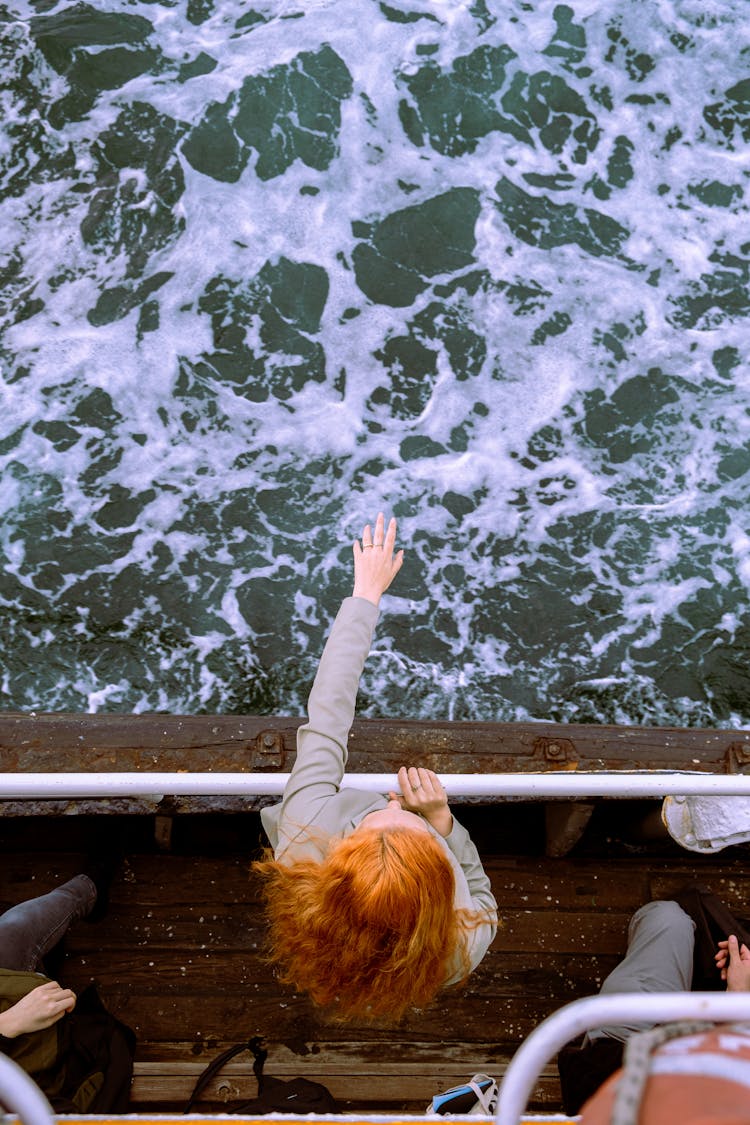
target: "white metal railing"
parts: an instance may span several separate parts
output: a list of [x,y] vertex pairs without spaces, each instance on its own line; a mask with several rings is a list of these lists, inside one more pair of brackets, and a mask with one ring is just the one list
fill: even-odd
[[644,994],[615,994],[599,995],[574,1001],[545,1019],[526,1039],[514,1055],[501,1083],[495,1120],[497,1125],[518,1125],[538,1077],[550,1058],[568,1042],[585,1031],[608,1025],[630,1024],[639,1021],[649,1024],[669,1022],[682,1019],[703,1019],[717,1022],[750,1020],[750,993],[726,993],[704,992],[683,993],[668,992]]
[[[439,774],[450,798],[473,797],[581,798],[599,796],[620,798],[677,795],[750,796],[750,775],[720,775],[666,770],[662,771],[614,772],[555,771],[535,773]],[[186,795],[201,796],[281,796],[290,775],[286,773],[196,772],[143,772],[0,773],[0,799],[25,799]],[[396,774],[357,773],[344,776],[341,786],[380,793],[399,789]]]
[[18,1116],[23,1125],[54,1125],[54,1113],[46,1098],[40,1089],[19,1065],[5,1055],[0,1054],[0,1105],[10,1112]]

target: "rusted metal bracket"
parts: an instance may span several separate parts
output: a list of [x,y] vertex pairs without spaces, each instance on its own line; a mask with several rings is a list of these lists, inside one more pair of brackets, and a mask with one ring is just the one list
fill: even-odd
[[174,818],[170,815],[157,814],[154,819],[154,836],[155,842],[159,850],[165,852],[171,851],[173,822]]
[[249,744],[251,768],[253,772],[270,772],[275,770],[282,771],[285,763],[285,751],[283,733],[277,730],[267,730],[259,733],[253,743]]
[[733,742],[728,747],[725,754],[724,763],[724,772],[728,774],[737,774],[746,773],[750,767],[750,743],[742,742]]
[[574,744],[571,739],[555,737],[540,737],[535,740],[533,747],[534,756],[542,756],[546,762],[556,765],[562,765],[576,760],[576,753]]

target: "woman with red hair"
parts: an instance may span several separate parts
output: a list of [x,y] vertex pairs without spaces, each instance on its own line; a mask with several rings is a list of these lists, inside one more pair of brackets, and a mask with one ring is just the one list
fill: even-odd
[[496,903],[476,850],[465,829],[452,817],[444,788],[434,772],[419,766],[399,769],[400,794],[382,795],[341,787],[359,680],[369,650],[381,597],[402,566],[403,550],[394,555],[396,520],[391,518],[387,529],[381,512],[373,528],[368,524],[354,546],[354,585],[352,597],[344,600],[326,644],[308,702],[308,722],[298,729],[296,760],[281,802],[260,813],[274,853],[253,867],[263,878],[273,960],[281,966],[281,979],[310,994],[314,1002],[334,1010],[340,1019],[371,1018],[399,1019],[411,1006],[424,1007],[443,986],[463,980],[483,957],[496,931]]

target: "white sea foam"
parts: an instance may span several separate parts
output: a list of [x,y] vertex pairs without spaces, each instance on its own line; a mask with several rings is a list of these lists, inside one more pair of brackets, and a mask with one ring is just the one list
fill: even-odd
[[[747,711],[734,692],[719,699],[724,644],[745,652],[750,558],[745,522],[750,436],[746,312],[741,306],[750,153],[737,128],[734,143],[706,121],[705,110],[744,76],[749,33],[743,3],[574,4],[572,19],[586,30],[586,57],[577,63],[549,51],[561,12],[553,1],[486,5],[494,21],[485,28],[464,2],[411,1],[407,10],[431,17],[398,24],[366,0],[306,4],[299,20],[280,2],[253,5],[269,22],[235,31],[248,6],[226,0],[199,26],[187,21],[183,8],[109,0],[105,10],[144,16],[164,64],[100,94],[81,118],[47,130],[50,149],[72,148],[72,166],[0,199],[0,252],[21,271],[3,320],[0,486],[7,579],[1,594],[17,630],[18,664],[2,688],[8,706],[107,710],[267,708],[298,712],[328,619],[346,586],[350,539],[378,507],[397,511],[408,558],[363,684],[369,710],[479,718],[558,717],[648,722],[729,723]],[[249,76],[266,74],[328,43],[351,74],[353,91],[342,102],[337,156],[322,171],[297,160],[280,175],[260,180],[255,151],[235,182],[221,182],[193,168],[178,141],[169,154],[185,183],[139,275],[116,225],[150,213],[159,201],[142,161],[131,160],[111,180],[133,200],[105,206],[114,231],[93,243],[82,236],[94,192],[106,187],[99,145],[127,105],[147,104],[189,133],[211,105],[237,94]],[[401,117],[410,79],[432,59],[444,72],[480,46],[514,50],[502,88],[485,99],[501,115],[512,83],[550,72],[581,99],[601,133],[582,163],[573,138],[545,148],[538,123],[525,123],[531,141],[499,128],[478,138],[472,151],[448,154],[407,139]],[[217,277],[235,298],[280,257],[324,269],[329,287],[319,327],[300,334],[324,350],[323,378],[258,401],[241,382],[199,366],[216,348],[210,315],[198,306]],[[475,190],[479,204],[473,263],[432,276],[410,304],[397,307],[366,297],[352,267],[358,227],[456,188]],[[604,251],[574,238],[541,247],[499,206],[496,185],[505,178],[529,200],[566,208],[584,231],[592,211],[621,225],[621,240]],[[152,294],[159,322],[139,330],[142,300],[110,323],[90,323],[102,290],[130,286],[157,273],[172,273]],[[37,10],[16,0],[18,54],[28,57],[43,111],[67,86],[31,45],[25,25]],[[382,352],[404,337],[435,352],[434,373],[421,374],[418,357],[386,369]],[[448,315],[485,344],[486,358],[465,372],[465,347],[439,338]],[[0,160],[12,144],[11,126],[32,120],[20,94],[6,96]],[[203,51],[217,62],[212,71],[179,83],[176,70]],[[266,328],[259,313],[242,324],[244,346],[263,353]],[[485,281],[444,297],[433,292],[475,269]],[[687,688],[669,672],[677,642],[694,677]],[[94,389],[109,395],[110,413],[86,413],[85,401]],[[274,344],[264,357],[266,373],[289,362]],[[46,654],[47,666],[23,667],[26,645]],[[632,171],[606,188],[624,151]],[[19,320],[14,310],[36,298],[45,304]],[[712,203],[707,181],[726,185]]]

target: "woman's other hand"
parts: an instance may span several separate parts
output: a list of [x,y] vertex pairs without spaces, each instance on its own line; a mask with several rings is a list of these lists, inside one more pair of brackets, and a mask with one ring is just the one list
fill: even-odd
[[354,581],[353,596],[364,598],[376,605],[393,580],[400,569],[403,561],[403,549],[393,554],[396,534],[396,520],[392,517],[385,531],[384,516],[382,512],[377,515],[374,532],[369,523],[363,528],[362,541],[356,540],[353,545],[354,559]]
[[50,981],[35,988],[0,1015],[0,1033],[8,1038],[14,1038],[19,1035],[44,1029],[52,1025],[75,1007],[76,995],[69,989],[64,989],[56,982]]
[[722,980],[726,982],[727,976],[727,967],[729,959],[728,948],[728,941],[723,940],[718,942],[718,951],[715,955],[714,959]]
[[449,809],[446,792],[434,771],[421,767],[401,767],[398,773],[401,794],[389,793],[389,799],[398,799],[403,809],[420,814],[441,836],[448,837],[452,829],[453,819]]

